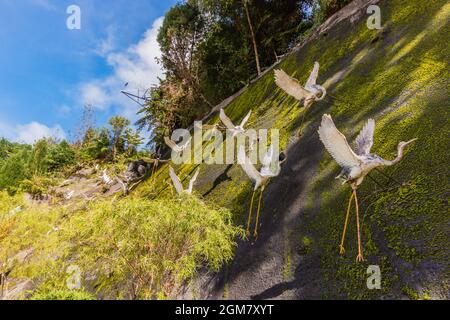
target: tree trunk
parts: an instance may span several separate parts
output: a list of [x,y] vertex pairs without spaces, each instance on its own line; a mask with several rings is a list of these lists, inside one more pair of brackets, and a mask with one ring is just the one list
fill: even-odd
[[249,27],[250,32],[251,34],[254,51],[256,63],[257,70],[258,76],[261,74],[261,70],[259,58],[258,50],[255,36],[249,11],[248,9],[247,0],[242,0],[245,10]]

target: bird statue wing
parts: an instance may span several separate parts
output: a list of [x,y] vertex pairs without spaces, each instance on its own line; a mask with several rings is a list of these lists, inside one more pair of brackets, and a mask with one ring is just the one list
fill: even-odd
[[305,88],[308,88],[314,86],[312,85],[316,85],[317,80],[320,66],[318,62],[315,62],[314,67],[306,83]]
[[243,128],[248,121],[251,115],[252,111],[250,110],[249,112],[242,121],[240,125],[242,128]]
[[174,186],[178,194],[181,194],[184,190],[181,182],[177,175],[175,174],[174,170],[170,165],[169,170],[169,174],[173,183]]
[[234,130],[236,126],[232,123],[232,122],[226,115],[224,109],[220,109],[220,118],[224,125],[230,130]]
[[189,183],[189,187],[188,190],[189,194],[192,194],[194,184],[196,181],[200,171],[200,168],[198,168],[195,173],[191,179]]
[[71,199],[73,196],[75,192],[74,191],[70,191],[66,196],[65,198],[68,200],[72,200]]
[[337,163],[342,167],[349,167],[359,165],[360,162],[358,157],[351,148],[348,143],[345,137],[336,127],[330,115],[324,114],[322,118],[322,123],[318,130],[320,138],[324,145],[327,150]]
[[360,132],[355,141],[355,150],[356,154],[360,155],[369,154],[371,149],[373,145],[373,140],[375,128],[375,123],[374,119],[369,119],[366,124]]
[[179,148],[179,146],[173,141],[167,137],[164,137],[164,140],[167,146],[168,145],[172,150],[177,151]]
[[102,178],[104,182],[104,183],[108,184],[111,182],[111,178],[108,175],[106,171],[106,168],[103,172]]
[[307,97],[310,93],[301,86],[296,79],[293,78],[288,75],[282,70],[275,70],[275,82],[277,85],[279,87],[288,94],[292,96],[298,100],[301,100]]
[[261,177],[260,173],[259,173],[251,162],[246,155],[243,147],[242,145],[239,149],[238,156],[239,163],[242,167],[245,172],[250,178],[256,182],[258,182],[261,178]]

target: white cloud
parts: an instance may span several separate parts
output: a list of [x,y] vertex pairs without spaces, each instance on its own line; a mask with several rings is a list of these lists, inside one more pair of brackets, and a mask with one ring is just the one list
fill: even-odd
[[108,95],[108,88],[103,81],[94,81],[89,83],[83,84],[81,88],[82,96],[82,100],[84,105],[91,105],[100,109],[104,109],[110,102],[110,98]]
[[16,141],[25,143],[32,144],[38,140],[44,138],[52,137],[58,139],[65,139],[65,135],[64,131],[60,125],[57,125],[51,128],[47,126],[37,122],[32,122],[25,125],[16,125],[16,133],[17,135],[15,139]]
[[157,83],[158,77],[162,77],[162,71],[160,66],[155,59],[161,57],[161,53],[157,39],[158,32],[163,22],[164,18],[162,17],[154,21],[152,28],[146,31],[142,40],[137,44],[130,47],[125,53],[114,53],[107,55],[108,63],[113,66],[117,77],[125,83],[128,82],[130,86],[140,88],[147,88],[152,84]]
[[37,140],[48,137],[52,137],[58,139],[65,139],[66,137],[64,131],[60,125],[56,125],[53,127],[49,127],[40,123],[36,122],[32,122],[28,124],[12,126],[7,124],[0,123],[0,137],[4,137],[10,140],[23,143],[32,144],[36,142]]
[[140,41],[123,52],[111,52],[113,45],[114,34],[110,34],[96,50],[97,54],[104,55],[107,62],[113,69],[113,74],[107,78],[99,79],[94,79],[80,85],[81,97],[83,105],[91,105],[101,110],[104,110],[114,105],[119,107],[123,116],[129,117],[132,121],[136,120],[136,112],[139,106],[135,104],[122,95],[120,91],[124,88],[125,83],[128,83],[129,90],[139,90],[141,92],[153,85],[158,83],[158,77],[163,77],[163,70],[156,60],[161,54],[157,40],[158,32],[165,18],[161,17],[155,20],[151,28],[147,30]]
[[0,138],[6,138],[10,140],[14,137],[14,127],[6,123],[2,122],[0,122]]
[[30,0],[31,4],[37,6],[41,7],[47,10],[55,10],[57,9],[55,5],[49,0]]
[[68,105],[64,104],[57,108],[57,110],[58,114],[62,116],[66,116],[70,114],[72,109]]
[[115,38],[116,28],[111,25],[107,27],[106,32],[107,35],[105,39],[101,40],[97,47],[94,49],[94,53],[102,57],[105,57],[114,50],[116,41]]

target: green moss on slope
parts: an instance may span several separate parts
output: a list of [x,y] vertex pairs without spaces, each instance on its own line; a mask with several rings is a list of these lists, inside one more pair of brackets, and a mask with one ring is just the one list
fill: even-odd
[[[323,297],[355,298],[353,299],[409,296],[402,288],[407,287],[432,297],[448,297],[449,288],[448,245],[450,238],[448,230],[449,148],[448,63],[449,59],[448,44],[450,6],[447,1],[433,0],[422,2],[402,0],[380,1],[384,30],[368,30],[364,14],[353,22],[346,20],[333,27],[326,36],[320,35],[283,60],[279,67],[305,82],[315,60],[321,63],[319,82],[324,83],[330,93],[326,99],[313,105],[302,123],[304,111],[293,98],[288,97],[275,86],[272,71],[249,86],[245,92],[231,103],[226,109],[232,120],[240,120],[250,109],[254,111],[250,121],[253,128],[279,128],[281,135],[281,147],[285,149],[300,128],[317,127],[323,113],[331,113],[338,127],[350,138],[354,138],[369,117],[374,117],[377,123],[373,151],[385,158],[394,158],[398,141],[419,138],[416,143],[408,147],[402,163],[383,171],[405,184],[400,188],[377,173],[372,176],[390,187],[383,190],[368,178],[359,191],[362,216],[364,252],[368,262],[361,264],[355,263],[356,249],[356,228],[350,227],[347,237],[347,256],[339,257],[337,248],[340,238],[349,191],[333,179],[340,170],[325,151],[312,182],[307,201],[318,202],[318,209],[311,208],[312,214],[299,213],[303,229],[313,234],[314,248],[320,248],[320,270]],[[239,167],[235,166],[227,173],[232,180],[225,180],[208,193],[217,177],[226,167],[203,165],[198,185],[199,193],[206,194],[206,200],[228,207],[234,212],[237,221],[245,215],[251,194],[251,185]],[[381,291],[371,291],[366,288],[366,269],[369,264],[378,264],[383,274]],[[139,194],[147,194],[151,183],[140,187]],[[155,185],[163,185],[166,175],[162,174]],[[316,133],[309,133],[299,139],[301,143]],[[181,165],[182,173],[187,173],[192,169]],[[280,266],[280,273],[287,272]],[[289,263],[296,263],[289,258]]]

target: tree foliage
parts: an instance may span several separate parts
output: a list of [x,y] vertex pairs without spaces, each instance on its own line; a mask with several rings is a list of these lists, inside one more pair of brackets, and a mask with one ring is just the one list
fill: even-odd
[[31,158],[31,151],[29,146],[23,146],[25,147],[19,148],[6,159],[1,162],[0,169],[0,190],[7,190],[11,194],[13,194],[19,190],[20,182],[30,177],[29,163]]
[[312,0],[244,0],[189,0],[172,7],[167,13],[163,24],[159,32],[158,39],[162,53],[161,62],[166,72],[166,78],[150,91],[150,101],[140,111],[141,118],[137,123],[140,128],[149,128],[156,144],[162,143],[164,135],[168,135],[176,128],[190,126],[194,120],[199,119],[214,105],[235,92],[258,74],[262,69],[271,65],[294,44],[299,35],[312,25],[311,16]]
[[117,116],[109,120],[110,128],[98,128],[88,127],[83,134],[78,133],[82,137],[81,141],[71,144],[65,140],[59,142],[51,138],[40,139],[33,145],[14,143],[4,138],[0,139],[0,190],[7,190],[11,195],[20,190],[25,191],[39,199],[46,194],[51,180],[46,178],[64,175],[64,170],[83,163],[95,161],[112,161],[125,160],[129,157],[133,157],[139,154],[139,147],[142,143],[142,139],[139,133],[131,127],[128,119]]
[[123,153],[125,149],[125,138],[124,133],[128,126],[131,124],[129,120],[123,117],[119,116],[113,116],[108,122],[111,127],[112,143],[112,160],[116,159],[118,153]]

